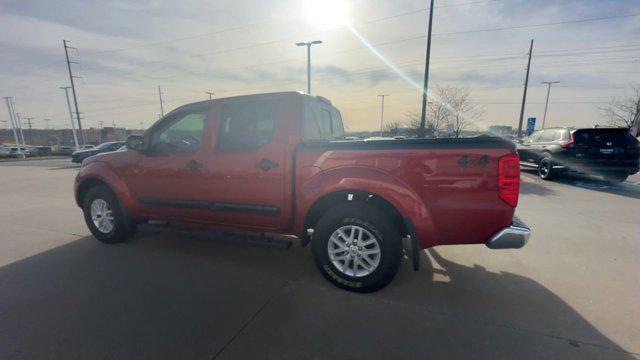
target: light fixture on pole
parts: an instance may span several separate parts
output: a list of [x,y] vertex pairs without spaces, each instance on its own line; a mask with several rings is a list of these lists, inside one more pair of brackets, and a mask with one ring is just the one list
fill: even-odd
[[545,127],[546,118],[547,114],[548,107],[550,94],[551,85],[559,83],[559,81],[549,81],[547,82],[541,82],[541,84],[546,84],[548,85],[548,89],[546,98],[545,107],[542,125],[542,129],[546,128]]
[[215,94],[214,92],[210,91],[204,91],[206,92],[204,93],[209,95],[209,100],[212,100],[212,98]]
[[390,96],[387,94],[378,94],[380,95],[376,95],[381,98],[381,109],[380,128],[380,134],[381,138],[383,136],[384,122],[383,118],[384,114],[384,100],[386,96]]
[[311,95],[311,46],[314,45],[318,44],[322,44],[322,41],[318,40],[313,40],[315,41],[305,42],[299,42],[294,45],[299,46],[306,46],[307,48],[307,93]]

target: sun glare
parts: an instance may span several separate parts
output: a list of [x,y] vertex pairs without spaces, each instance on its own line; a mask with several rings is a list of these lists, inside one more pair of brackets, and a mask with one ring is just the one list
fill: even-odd
[[305,10],[304,14],[306,19],[312,24],[322,30],[328,30],[342,26],[348,23],[348,3],[344,0],[307,0],[305,4]]

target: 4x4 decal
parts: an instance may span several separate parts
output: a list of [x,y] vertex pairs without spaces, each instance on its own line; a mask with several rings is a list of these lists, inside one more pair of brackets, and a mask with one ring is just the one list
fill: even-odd
[[488,154],[487,156],[486,154],[479,157],[471,157],[468,155],[464,155],[458,160],[458,164],[463,167],[469,167],[467,166],[476,167],[486,167],[488,163]]

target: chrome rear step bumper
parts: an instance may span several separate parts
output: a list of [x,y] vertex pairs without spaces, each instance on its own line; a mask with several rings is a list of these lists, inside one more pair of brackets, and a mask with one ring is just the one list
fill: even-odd
[[504,228],[494,235],[490,240],[486,242],[486,246],[492,249],[517,249],[523,247],[527,242],[531,234],[531,229],[516,217],[514,217],[512,225]]

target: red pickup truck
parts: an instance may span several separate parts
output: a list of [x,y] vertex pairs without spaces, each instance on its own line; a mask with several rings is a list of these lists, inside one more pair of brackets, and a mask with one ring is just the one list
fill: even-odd
[[85,159],[75,181],[75,198],[92,233],[98,240],[109,243],[124,242],[134,234],[137,224],[151,219],[203,227],[219,227],[261,233],[289,234],[299,237],[303,246],[310,243],[314,260],[324,277],[339,287],[360,292],[374,291],[387,285],[397,273],[403,256],[403,238],[408,238],[414,269],[418,269],[420,249],[441,245],[466,244],[485,244],[492,249],[521,248],[531,235],[528,227],[513,218],[519,195],[520,167],[514,144],[501,138],[488,136],[454,139],[420,139],[357,141],[345,141],[341,114],[328,100],[295,92],[284,92],[218,99],[185,105],[164,116],[141,136],[131,136],[127,141],[127,150],[100,154]]

